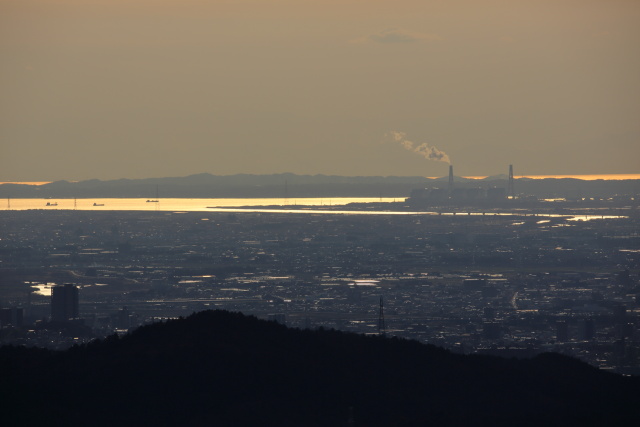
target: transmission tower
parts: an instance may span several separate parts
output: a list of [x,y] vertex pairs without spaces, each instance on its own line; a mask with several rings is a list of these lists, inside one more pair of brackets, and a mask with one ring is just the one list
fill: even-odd
[[284,191],[284,205],[287,206],[289,205],[289,201],[288,186],[288,182],[285,178]]
[[513,172],[513,166],[509,165],[508,186],[507,192],[507,196],[511,199],[515,199],[514,177]]
[[380,295],[379,306],[379,310],[378,329],[378,333],[381,337],[386,335],[386,327],[384,317],[383,297],[381,296]]

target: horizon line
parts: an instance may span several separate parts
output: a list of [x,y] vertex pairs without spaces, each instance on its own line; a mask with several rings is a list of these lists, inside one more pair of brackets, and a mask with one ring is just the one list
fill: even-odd
[[[634,174],[567,174],[545,175],[536,174],[522,175],[518,175],[514,176],[514,179],[528,178],[531,179],[562,179],[597,180],[629,180],[640,179],[640,173]],[[0,185],[6,184],[29,185],[39,186],[52,183],[58,181],[0,181]],[[481,180],[489,177],[492,175],[486,175],[478,176],[474,175],[472,176],[459,176],[462,178],[476,180]],[[447,176],[427,176],[423,178],[434,179],[444,178]],[[117,180],[122,178],[115,179],[100,180],[103,181]],[[136,178],[139,179],[160,179],[158,178]],[[223,175],[226,176],[232,176],[238,174],[233,174],[231,175]],[[71,182],[82,182],[80,181],[68,181]],[[271,174],[261,174],[264,175],[273,175]],[[179,177],[171,177],[174,178],[181,178]]]

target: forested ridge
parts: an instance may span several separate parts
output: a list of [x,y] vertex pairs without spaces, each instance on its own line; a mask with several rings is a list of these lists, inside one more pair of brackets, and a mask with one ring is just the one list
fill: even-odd
[[636,425],[640,417],[640,379],[606,373],[572,358],[549,353],[525,360],[454,354],[444,349],[407,340],[359,335],[331,330],[298,330],[238,313],[222,311],[205,311],[183,318],[141,327],[122,337],[113,336],[62,352],[8,346],[0,349],[2,425],[106,425],[309,426],[347,426],[350,418],[355,426],[441,426]]

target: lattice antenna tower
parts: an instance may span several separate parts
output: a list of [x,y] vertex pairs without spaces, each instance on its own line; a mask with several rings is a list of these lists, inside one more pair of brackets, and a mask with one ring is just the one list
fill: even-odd
[[386,335],[386,326],[384,316],[384,311],[383,298],[384,297],[380,296],[379,304],[379,308],[378,329],[378,333],[381,337]]
[[289,180],[285,179],[284,188],[284,205],[287,206],[289,205],[289,201],[288,186],[288,181]]
[[512,199],[516,198],[515,197],[514,180],[513,170],[513,166],[509,165],[508,186],[507,192],[507,196]]

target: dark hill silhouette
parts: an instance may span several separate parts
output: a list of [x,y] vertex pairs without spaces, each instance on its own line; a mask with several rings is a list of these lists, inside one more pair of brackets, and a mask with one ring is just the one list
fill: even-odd
[[182,319],[142,327],[123,337],[112,337],[63,352],[7,347],[0,349],[2,425],[23,425],[278,426],[346,426],[351,410],[357,426],[562,426],[636,425],[640,415],[640,380],[602,372],[577,360],[555,354],[544,354],[529,360],[502,359],[493,357],[457,355],[436,347],[406,340],[364,336],[330,330],[297,330],[237,313],[207,310]]

